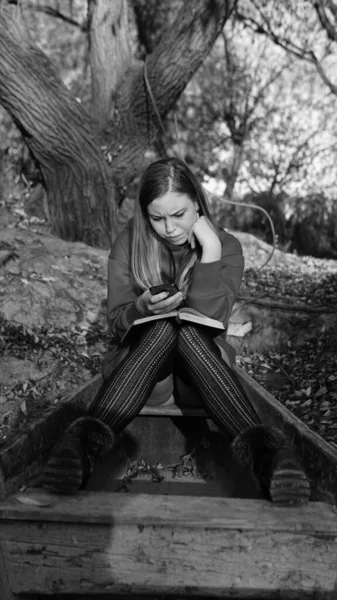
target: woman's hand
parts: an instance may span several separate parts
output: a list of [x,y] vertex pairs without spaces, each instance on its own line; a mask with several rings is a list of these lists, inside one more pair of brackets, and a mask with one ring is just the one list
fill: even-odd
[[183,296],[181,292],[177,292],[174,296],[167,297],[167,292],[162,292],[153,296],[148,289],[142,295],[137,298],[136,305],[139,311],[143,313],[147,316],[162,314],[164,314],[174,310],[178,308],[183,300]]
[[222,249],[221,242],[217,234],[209,220],[206,217],[202,216],[194,222],[188,236],[188,240],[191,245],[191,248],[195,248],[197,239],[202,249],[202,255],[201,262],[210,262],[222,259],[221,258],[221,253]]

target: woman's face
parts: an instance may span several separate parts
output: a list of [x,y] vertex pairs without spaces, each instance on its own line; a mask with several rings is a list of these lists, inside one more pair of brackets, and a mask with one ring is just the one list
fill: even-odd
[[158,235],[176,245],[180,245],[186,242],[188,238],[188,234],[197,217],[197,210],[198,206],[197,202],[192,200],[187,194],[182,194],[175,192],[167,192],[166,194],[154,200],[148,205],[147,210],[150,223],[153,228]]

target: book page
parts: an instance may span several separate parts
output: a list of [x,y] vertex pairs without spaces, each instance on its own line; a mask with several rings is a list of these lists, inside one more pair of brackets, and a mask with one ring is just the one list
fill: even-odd
[[178,315],[178,311],[175,310],[168,313],[143,317],[135,320],[131,325],[124,335],[121,340],[121,343],[124,343],[126,339],[129,335],[130,331],[133,330],[134,326],[143,324],[148,322],[175,317]]
[[178,315],[178,311],[175,311],[177,310],[166,313],[159,314],[157,315],[153,315],[136,319],[133,323],[133,325],[136,325],[161,319],[164,319],[174,317]]
[[178,318],[191,322],[197,323],[204,326],[212,327],[218,329],[223,330],[225,329],[223,323],[217,320],[208,317],[203,315],[192,309],[181,309],[178,314]]
[[223,330],[225,329],[222,323],[219,321],[208,317],[191,308],[183,308],[178,311],[177,310],[165,313],[143,317],[135,320],[130,327],[123,337],[121,341],[123,343],[127,337],[130,331],[134,326],[139,325],[158,320],[171,318],[176,317],[178,321],[183,320],[196,323],[204,326],[218,329]]

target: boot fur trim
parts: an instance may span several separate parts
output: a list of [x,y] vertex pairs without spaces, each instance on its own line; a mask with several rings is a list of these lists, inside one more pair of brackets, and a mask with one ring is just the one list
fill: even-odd
[[291,443],[284,433],[277,428],[262,424],[250,427],[239,434],[234,440],[231,445],[234,457],[238,460],[239,463],[245,465],[253,474],[260,463],[267,455],[272,456],[278,451],[286,447],[291,448]]
[[115,436],[110,427],[97,418],[89,416],[85,416],[77,419],[66,429],[66,434],[74,434],[79,437],[83,445],[85,451],[91,461],[95,461],[99,459],[112,448],[115,442]]
[[249,428],[237,436],[232,444],[233,454],[239,462],[247,467],[251,474],[260,486],[262,492],[266,498],[280,504],[288,505],[295,504],[302,504],[308,501],[310,496],[310,486],[302,464],[291,440],[279,429],[265,425],[259,425]]

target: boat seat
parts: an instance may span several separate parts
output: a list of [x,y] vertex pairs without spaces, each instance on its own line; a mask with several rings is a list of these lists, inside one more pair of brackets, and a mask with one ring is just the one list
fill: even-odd
[[208,416],[204,409],[200,407],[182,406],[181,407],[175,404],[169,404],[171,405],[155,406],[144,406],[140,412],[140,416],[147,417],[145,416],[168,417],[180,417],[184,416],[195,417],[204,417],[204,418]]

